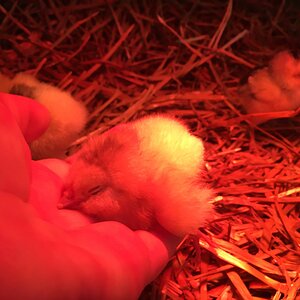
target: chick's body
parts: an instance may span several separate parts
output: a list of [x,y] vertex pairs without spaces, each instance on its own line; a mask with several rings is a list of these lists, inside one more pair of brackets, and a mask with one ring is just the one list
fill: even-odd
[[50,124],[46,131],[36,140],[30,145],[33,159],[40,159],[50,157],[62,157],[67,147],[77,138],[85,125],[87,117],[87,111],[83,104],[77,101],[67,92],[63,91],[56,87],[39,81],[33,76],[23,73],[19,73],[12,79],[10,93],[17,94],[35,99],[38,102],[48,110],[50,114]]
[[30,145],[34,158],[60,157],[69,145],[78,138],[80,133],[86,124],[87,114],[85,107],[77,101],[68,93],[50,85],[46,84],[40,84],[39,88],[36,90],[35,94],[40,104],[44,105],[48,110],[50,112],[51,118],[50,124],[45,133]]
[[[272,58],[267,67],[260,69],[253,73],[248,79],[248,83],[240,88],[240,96],[244,107],[248,113],[263,113],[295,110],[300,107],[300,60],[293,57],[291,53],[287,51],[281,51]],[[259,123],[272,119],[272,115],[267,115],[263,116],[258,116],[253,120]]]
[[122,222],[133,229],[149,229],[157,222],[175,235],[181,236],[196,229],[211,217],[212,208],[208,201],[211,195],[210,190],[202,186],[200,173],[203,162],[203,145],[201,140],[190,134],[186,126],[172,118],[163,116],[151,116],[126,124],[117,126],[100,136],[90,138],[80,151],[72,157],[70,171],[61,205],[76,208],[99,220],[114,220]]
[[257,71],[249,78],[248,83],[250,87],[251,93],[249,93],[249,97],[254,96],[254,99],[245,98],[244,104],[247,109],[247,113],[256,113],[282,111],[290,109],[290,101],[288,97],[284,91],[278,86],[272,77],[271,77],[267,68],[264,68]]

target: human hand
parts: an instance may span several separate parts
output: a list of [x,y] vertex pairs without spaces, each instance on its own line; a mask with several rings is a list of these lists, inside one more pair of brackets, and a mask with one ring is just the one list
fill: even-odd
[[58,210],[57,205],[64,179],[69,167],[66,162],[52,159],[34,162],[30,158],[30,152],[27,144],[40,135],[48,125],[49,117],[45,109],[33,101],[24,97],[0,94],[0,165],[2,170],[0,174],[0,264],[2,272],[0,274],[0,299],[136,299],[145,285],[155,278],[162,269],[174,251],[179,240],[160,228],[154,233],[143,231],[132,231],[121,223],[113,222],[91,223],[90,220],[76,211]]

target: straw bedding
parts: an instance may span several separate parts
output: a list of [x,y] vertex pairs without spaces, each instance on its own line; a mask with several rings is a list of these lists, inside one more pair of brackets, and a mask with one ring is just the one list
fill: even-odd
[[100,1],[64,1],[58,0],[22,1],[4,1],[0,6],[1,26],[0,68],[3,73],[9,75],[22,71],[30,71],[40,79],[68,90],[80,101],[84,102],[90,113],[89,119],[84,135],[71,146],[70,153],[75,151],[89,134],[99,134],[117,124],[154,112],[165,112],[185,120],[194,134],[202,138],[206,148],[206,181],[214,188],[216,195],[213,201],[219,214],[215,221],[208,226],[199,230],[199,234],[186,237],[171,261],[159,277],[145,289],[142,299],[299,299],[300,231],[299,213],[300,191],[300,122],[297,116],[280,120],[273,120],[259,126],[253,126],[250,116],[244,114],[237,93],[240,81],[246,78],[254,68],[267,62],[275,52],[285,48],[299,49],[300,7],[295,1],[256,0],[234,1],[209,0],[165,1],[160,0]]

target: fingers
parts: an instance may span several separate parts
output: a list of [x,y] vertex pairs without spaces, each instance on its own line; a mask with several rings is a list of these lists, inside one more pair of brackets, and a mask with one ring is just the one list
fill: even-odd
[[30,178],[29,168],[30,156],[30,152],[19,127],[13,115],[4,103],[0,101],[0,121],[1,119],[0,128],[0,164],[1,168],[0,177],[0,190],[17,196],[25,201],[28,201]]
[[180,244],[181,239],[171,234],[165,230],[161,226],[160,228],[156,228],[155,232],[141,231],[136,231],[135,234],[142,240],[148,251],[149,255],[149,263],[150,261],[148,277],[149,282],[156,278],[163,269],[172,256],[174,255],[176,248]]
[[148,282],[149,263],[150,265],[148,250],[140,238],[126,226],[117,222],[104,222],[93,224],[87,227],[70,232],[75,243],[93,257],[96,265],[100,268],[104,270],[101,282],[107,283],[101,287],[102,299],[122,299],[122,295],[126,295],[128,299],[137,299],[143,288]]
[[47,127],[49,120],[49,115],[43,108],[32,100],[23,97],[0,93],[0,164],[1,168],[0,177],[0,190],[14,194],[27,202],[29,194],[30,174],[29,168],[30,156],[30,152],[25,140],[28,142],[37,137]]
[[50,116],[48,112],[44,107],[33,100],[28,98],[16,95],[12,95],[4,93],[0,93],[0,100],[7,108],[11,112],[22,132],[28,144],[40,136],[47,128],[50,122]]
[[59,159],[55,159],[52,158],[48,159],[39,160],[38,163],[46,167],[58,176],[63,182],[65,179],[69,171],[69,167],[70,165],[65,161]]
[[[133,231],[121,223],[111,221],[107,222],[95,223],[83,228],[69,232],[79,246],[92,255],[99,264],[109,266],[105,274],[105,281],[110,283],[106,286],[111,290],[105,290],[105,285],[103,289],[103,297],[105,300],[105,295],[110,293],[113,286],[118,286],[120,291],[125,292],[123,293],[132,296],[127,299],[136,299],[141,292],[145,285],[155,279],[165,266],[175,251],[176,247],[180,240],[162,229],[159,233],[152,233],[144,231]],[[118,291],[112,290],[117,293]],[[115,297],[118,298],[116,293]]]

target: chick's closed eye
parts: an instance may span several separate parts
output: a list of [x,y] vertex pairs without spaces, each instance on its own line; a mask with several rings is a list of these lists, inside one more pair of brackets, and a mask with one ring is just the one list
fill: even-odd
[[88,190],[88,194],[91,195],[96,195],[100,193],[102,192],[100,191],[103,191],[105,187],[100,185],[97,185],[93,187]]
[[67,186],[63,189],[61,198],[60,202],[58,206],[60,208],[75,208],[79,206],[82,202],[87,201],[92,198],[92,197],[101,195],[106,188],[105,186],[101,185],[93,186],[87,181],[86,181],[81,184],[76,186],[72,185]]

